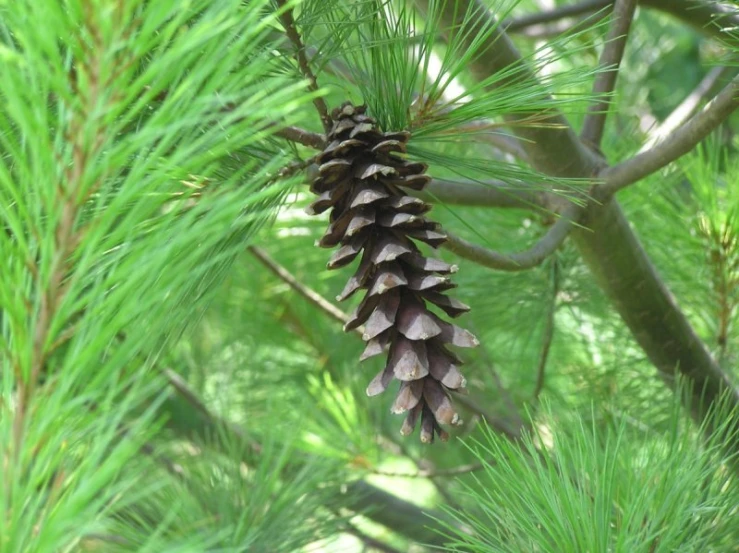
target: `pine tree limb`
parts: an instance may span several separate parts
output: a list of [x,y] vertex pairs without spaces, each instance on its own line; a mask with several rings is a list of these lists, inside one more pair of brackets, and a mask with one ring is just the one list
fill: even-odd
[[587,143],[598,147],[601,142],[610,105],[609,95],[614,91],[621,61],[624,53],[629,31],[637,4],[637,0],[616,0],[613,11],[611,25],[599,63],[602,70],[596,77],[592,92],[596,98],[595,103],[590,106],[584,121],[581,137]]
[[[344,312],[313,290],[303,284],[286,269],[274,260],[261,248],[254,246],[249,246],[248,249],[262,264],[298,293],[333,319],[344,325],[350,318]],[[357,332],[361,333],[359,328]]]
[[725,79],[734,77],[737,72],[737,68],[733,66],[725,66],[723,67],[713,67],[690,94],[686,96],[683,100],[668,116],[664,121],[649,132],[648,139],[640,151],[640,153],[651,148],[671,135],[698,111],[701,104],[714,96],[719,91],[719,87]]
[[606,8],[597,12],[572,19],[564,19],[547,24],[536,25],[525,28],[515,34],[530,40],[547,40],[551,38],[566,34],[574,35],[585,31],[606,18],[610,14]]
[[733,112],[739,107],[739,75],[731,81],[703,110],[690,119],[665,140],[646,151],[601,172],[599,176],[605,182],[596,188],[599,199],[607,197],[651,174],[678,159],[693,149],[724,121]]
[[572,229],[573,223],[577,223],[581,208],[575,204],[571,204],[560,218],[536,244],[524,252],[505,254],[494,251],[469,242],[454,235],[447,234],[448,239],[443,246],[461,257],[490,268],[498,270],[513,272],[528,270],[541,264],[555,251],[560,247]]
[[478,207],[512,208],[532,210],[547,209],[547,197],[543,191],[534,189],[523,184],[519,187],[514,187],[501,181],[488,180],[483,183],[467,183],[438,179],[433,179],[418,196],[428,202],[440,202],[445,204]]
[[[639,0],[640,5],[667,13],[687,24],[704,34],[724,41],[735,46],[739,44],[739,39],[736,34],[728,34],[725,29],[736,29],[739,25],[739,13],[726,3],[710,0]],[[515,18],[503,23],[506,33],[527,33],[533,26],[544,25],[566,19],[580,16],[602,10],[614,4],[614,0],[586,0],[576,4],[558,7],[552,10]]]
[[733,47],[739,47],[739,35],[736,31],[739,26],[739,10],[736,5],[732,6],[730,2],[722,2],[718,0],[640,0],[640,4],[670,14],[703,34],[723,41]]
[[535,387],[533,393],[533,399],[537,401],[544,385],[546,368],[555,330],[555,316],[559,291],[559,267],[556,258],[552,262],[552,294],[546,316],[542,345],[540,352],[537,370],[537,377]]
[[298,143],[319,150],[323,150],[326,145],[326,140],[325,136],[320,134],[311,132],[297,127],[289,126],[291,127],[284,127],[275,132],[275,135],[290,141]]
[[585,0],[578,3],[556,7],[552,10],[544,11],[504,21],[502,25],[506,32],[514,34],[532,26],[550,23],[560,20],[579,16],[600,10],[612,4],[614,0]]
[[[302,74],[309,81],[308,89],[316,94],[319,92],[319,88],[316,77],[311,68],[308,60],[305,46],[298,32],[293,15],[293,10],[286,0],[275,0],[280,11],[279,18],[283,26],[288,39],[292,42],[295,49],[295,55],[297,62]],[[316,96],[313,101],[321,119],[324,129],[327,133],[331,128],[332,124],[327,105],[322,97]]]

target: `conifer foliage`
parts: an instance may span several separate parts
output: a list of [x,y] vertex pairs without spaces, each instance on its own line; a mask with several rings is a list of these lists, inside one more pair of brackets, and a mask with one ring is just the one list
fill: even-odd
[[349,331],[365,325],[362,336],[367,345],[360,358],[364,360],[388,351],[387,363],[368,385],[367,394],[373,396],[384,392],[394,378],[400,381],[399,390],[391,409],[395,414],[408,413],[401,429],[402,434],[409,435],[421,418],[421,441],[431,443],[437,434],[443,441],[449,437],[440,425],[455,425],[462,422],[451,401],[449,391],[464,389],[466,382],[458,368],[462,362],[447,346],[474,347],[479,343],[471,333],[445,321],[433,311],[437,309],[454,318],[469,310],[468,306],[443,294],[454,286],[449,277],[458,267],[424,255],[415,242],[422,242],[436,249],[447,239],[437,224],[424,217],[431,207],[418,198],[408,195],[405,190],[422,190],[429,181],[426,164],[403,159],[410,132],[381,132],[374,119],[366,115],[366,108],[346,103],[332,112],[333,124],[326,149],[318,156],[319,174],[310,188],[319,197],[309,207],[310,214],[319,214],[331,208],[330,225],[317,245],[328,248],[340,245],[327,264],[330,270],[348,265],[362,253],[358,267],[337,299],[342,302],[362,288],[366,293],[343,330]]

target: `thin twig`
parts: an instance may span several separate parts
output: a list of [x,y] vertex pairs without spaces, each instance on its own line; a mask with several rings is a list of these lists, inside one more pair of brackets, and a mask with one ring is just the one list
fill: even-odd
[[[317,94],[319,91],[317,80],[309,64],[306,53],[306,49],[298,32],[294,20],[292,8],[288,6],[286,0],[275,0],[280,9],[280,13],[279,17],[289,39],[293,44],[296,50],[295,55],[298,65],[303,75],[309,81],[308,89]],[[324,129],[327,134],[330,130],[332,125],[327,105],[321,96],[316,96],[313,101],[321,119]]]
[[454,394],[454,401],[473,413],[480,416],[494,430],[512,441],[516,441],[521,439],[524,428],[524,424],[518,424],[521,422],[517,412],[514,411],[518,420],[513,424],[508,420],[494,415],[488,410],[482,407],[468,395]]
[[283,167],[277,172],[276,177],[279,178],[286,178],[293,175],[298,172],[307,169],[315,164],[318,154],[308,159],[300,161],[292,162],[287,165]]
[[637,0],[616,0],[613,12],[611,25],[599,63],[602,70],[596,77],[592,93],[597,97],[595,104],[591,105],[586,116],[580,138],[592,145],[598,147],[601,142],[610,104],[608,96],[614,91],[620,65],[624,53],[629,31],[637,4]]
[[311,132],[294,126],[291,126],[282,128],[275,133],[275,135],[293,142],[295,142],[320,150],[325,149],[327,143],[325,136],[320,134]]
[[586,0],[582,2],[570,5],[561,6],[551,10],[514,18],[502,24],[503,28],[510,33],[516,33],[532,26],[549,23],[567,18],[575,17],[602,9],[610,5],[613,0]]
[[682,125],[669,137],[652,148],[633,157],[617,165],[604,169],[599,176],[604,182],[595,189],[599,198],[605,198],[632,184],[662,168],[689,152],[703,140],[724,121],[734,111],[739,107],[739,75],[731,81],[705,108]]
[[609,11],[604,9],[598,12],[578,18],[572,19],[565,19],[551,23],[531,26],[524,29],[516,34],[528,39],[535,40],[546,40],[567,33],[571,35],[582,32],[600,22],[608,16]]
[[533,395],[533,399],[537,400],[544,386],[546,368],[555,328],[555,316],[559,291],[559,266],[556,258],[553,258],[551,270],[552,272],[552,293],[544,329],[542,347],[540,353],[537,371],[537,378]]
[[453,235],[447,234],[447,240],[442,246],[463,258],[468,259],[476,263],[493,269],[512,272],[516,272],[530,269],[541,264],[555,251],[561,246],[582,212],[582,208],[575,204],[569,204],[560,218],[536,244],[526,251],[509,254],[500,253],[480,246]]
[[187,384],[177,372],[167,368],[162,371],[172,387],[200,414],[209,419],[211,418],[211,413],[195,392],[191,390]]
[[[174,390],[215,428],[223,428],[235,436],[242,440],[246,440],[246,436],[241,427],[228,421],[222,419],[213,414],[205,405],[179,374],[168,368],[166,368],[161,371]],[[261,445],[251,440],[247,440],[252,452],[260,453],[262,449]]]
[[266,267],[294,290],[324,312],[340,323],[344,324],[349,320],[349,316],[322,296],[310,288],[300,282],[286,269],[269,256],[266,251],[256,246],[249,246],[248,250]]
[[646,151],[654,146],[659,142],[669,136],[686,121],[697,112],[701,104],[717,92],[717,88],[723,79],[736,73],[736,67],[730,66],[712,68],[693,91],[678,105],[663,122],[651,130],[647,140],[640,152]]
[[485,465],[479,462],[446,469],[421,470],[412,473],[396,471],[373,470],[372,473],[381,476],[403,478],[426,478],[445,477],[463,475],[483,469]]

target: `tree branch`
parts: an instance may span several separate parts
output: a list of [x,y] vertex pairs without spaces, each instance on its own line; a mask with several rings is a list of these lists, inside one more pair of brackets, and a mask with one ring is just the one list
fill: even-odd
[[575,34],[586,30],[606,18],[610,14],[606,8],[600,11],[574,19],[563,19],[552,23],[536,25],[525,28],[515,34],[533,40],[546,40],[566,33]]
[[537,369],[537,377],[532,399],[537,400],[544,386],[546,368],[549,354],[554,335],[555,325],[555,316],[559,291],[559,267],[556,258],[552,261],[552,295],[547,314],[543,336],[543,341]]
[[[735,33],[739,25],[739,10],[724,3],[713,0],[640,0],[640,4],[668,13],[694,28],[703,34],[717,38],[735,47],[739,46],[739,33]],[[726,32],[731,29],[735,29],[733,33]]]
[[[736,33],[732,34],[727,33],[725,29],[736,29],[739,25],[739,12],[725,4],[710,0],[639,0],[639,4],[649,8],[668,13],[702,33],[724,41],[735,46],[739,44]],[[598,11],[614,4],[614,0],[586,0],[576,4],[559,7],[552,10],[515,18],[503,23],[505,31],[511,33],[528,33],[532,27],[582,15]]]
[[599,63],[602,70],[596,77],[593,89],[593,95],[597,97],[596,103],[591,105],[585,118],[581,135],[581,139],[597,147],[601,142],[610,104],[609,95],[614,91],[620,65],[624,53],[629,31],[638,0],[616,0],[613,12],[611,25]]
[[290,141],[299,143],[313,148],[317,150],[324,150],[327,144],[325,136],[320,134],[311,132],[297,127],[284,127],[277,131],[275,135]]
[[739,76],[733,79],[702,111],[695,115],[665,140],[654,147],[600,173],[603,184],[597,187],[598,197],[605,198],[632,184],[676,160],[690,151],[713,131],[735,110],[739,107]]
[[563,19],[575,17],[590,13],[604,8],[612,4],[613,0],[585,0],[575,4],[561,6],[551,10],[532,14],[511,19],[502,23],[504,30],[509,33],[517,33],[529,27],[549,23]]
[[582,208],[574,204],[570,204],[561,217],[533,247],[523,252],[510,254],[504,254],[478,246],[453,235],[447,235],[448,239],[443,246],[461,257],[490,268],[505,271],[515,272],[530,269],[539,265],[557,249],[561,246],[580,215]]
[[[287,36],[294,46],[296,51],[295,56],[299,67],[303,75],[309,82],[308,89],[318,95],[319,89],[316,78],[310,67],[306,53],[306,49],[298,32],[295,23],[293,15],[292,7],[288,6],[286,0],[275,0],[280,12],[279,17]],[[327,105],[322,97],[316,95],[313,101],[321,119],[324,129],[327,134],[330,130],[332,125]]]
[[649,149],[672,134],[693,115],[697,112],[701,103],[707,100],[718,92],[718,87],[727,78],[731,78],[737,74],[737,68],[732,66],[712,68],[693,91],[680,103],[660,125],[650,131],[648,138],[640,153]]
[[429,202],[439,201],[447,204],[480,207],[512,208],[533,210],[540,209],[547,209],[547,201],[545,192],[523,184],[519,187],[515,187],[501,181],[488,180],[483,183],[466,183],[451,181],[443,179],[433,179],[422,192],[415,194],[424,200]]
[[247,249],[266,267],[294,290],[333,319],[344,324],[350,319],[345,313],[312,289],[306,286],[299,281],[283,267],[275,261],[261,248],[254,246],[249,246]]
[[[393,530],[418,543],[439,546],[443,545],[446,539],[437,532],[444,528],[444,523],[439,521],[449,520],[444,514],[431,510],[424,510],[414,504],[399,498],[364,481],[360,480],[347,485],[343,506],[355,512],[363,514],[375,522]],[[446,524],[454,524],[452,521]]]

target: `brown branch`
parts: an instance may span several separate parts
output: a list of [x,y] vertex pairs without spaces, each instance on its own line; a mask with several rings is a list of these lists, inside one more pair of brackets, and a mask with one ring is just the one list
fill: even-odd
[[292,162],[281,168],[279,170],[273,178],[286,178],[292,176],[297,173],[304,170],[308,169],[313,166],[315,166],[315,162],[318,155],[316,155],[308,159],[300,161]]
[[293,15],[293,11],[286,0],[275,0],[280,10],[279,18],[285,30],[287,36],[294,46],[296,51],[295,54],[296,60],[303,75],[308,81],[308,89],[316,94],[313,102],[320,116],[325,132],[329,132],[332,124],[327,105],[322,97],[318,96],[319,88],[316,78],[310,67],[306,53],[306,49],[298,32],[295,23]]
[[346,486],[346,492],[344,496],[345,507],[355,512],[360,513],[377,523],[387,527],[417,542],[433,546],[440,546],[444,544],[445,540],[439,531],[444,529],[445,524],[456,524],[444,514],[428,509],[423,509],[390,493],[373,486],[365,481],[359,480]]
[[598,197],[605,198],[632,184],[666,166],[692,150],[696,146],[723,122],[734,111],[739,107],[739,77],[735,77],[703,110],[690,119],[665,140],[652,148],[612,167],[603,170],[599,176],[604,183],[596,188]]
[[537,400],[543,388],[545,379],[545,373],[555,329],[555,316],[559,291],[559,267],[556,258],[552,262],[552,295],[546,317],[542,343],[537,370],[537,377],[532,399]]
[[607,17],[609,13],[608,9],[604,9],[595,13],[578,18],[572,19],[564,19],[552,23],[530,26],[515,34],[533,40],[545,40],[567,33],[571,35],[584,31],[598,23]]
[[350,319],[345,313],[312,289],[299,282],[290,272],[274,260],[261,248],[254,246],[249,246],[248,250],[266,267],[294,290],[333,319],[344,324]]
[[[726,29],[736,29],[739,25],[739,14],[736,9],[726,4],[710,0],[639,0],[640,5],[670,14],[703,33],[736,46],[739,42],[737,33],[727,33]],[[505,30],[510,33],[522,33],[529,34],[532,27],[538,26],[542,27],[549,23],[598,11],[613,4],[615,0],[586,0],[576,4],[564,6],[548,11],[512,19],[508,23],[504,22]]]
[[585,0],[575,4],[563,6],[550,10],[510,19],[512,20],[502,22],[503,29],[509,33],[515,33],[520,32],[529,27],[549,23],[563,19],[575,17],[600,10],[612,4],[613,0]]
[[443,179],[433,179],[422,192],[416,194],[426,201],[465,206],[480,207],[512,208],[532,210],[547,209],[547,198],[544,192],[522,183],[520,187],[511,185],[501,181],[487,180],[480,183],[467,183],[451,181]]
[[584,121],[581,137],[587,143],[598,147],[601,142],[610,104],[609,95],[614,91],[621,61],[624,53],[629,31],[638,0],[616,0],[613,12],[611,25],[599,63],[602,71],[596,77],[593,89],[593,95],[597,97],[596,101],[589,109]]
[[[443,179],[432,179],[423,191],[414,191],[410,193],[430,203],[438,203],[474,207],[485,207],[523,209],[533,211],[553,211],[555,207],[552,195],[538,188],[527,183],[518,183],[514,185],[501,181],[489,179],[478,182],[460,182]],[[318,174],[318,165],[307,166],[306,182],[311,182]]]
[[323,150],[326,146],[326,140],[325,136],[320,134],[311,132],[297,127],[284,127],[275,132],[275,135],[290,141],[299,143],[313,148],[317,150]]
[[701,104],[716,94],[725,78],[731,78],[736,75],[737,70],[734,66],[713,67],[701,81],[698,85],[669,115],[660,125],[650,131],[648,138],[641,151],[646,151],[675,132],[684,123],[697,112]]
[[570,204],[561,217],[535,245],[524,252],[508,254],[501,253],[476,245],[456,236],[447,234],[448,239],[442,246],[463,258],[468,259],[476,263],[493,269],[512,272],[527,270],[539,265],[561,246],[579,217],[583,208],[574,204]]
[[733,47],[739,46],[739,35],[736,31],[739,26],[739,11],[735,6],[714,0],[640,0],[640,4],[670,14],[704,34],[721,40]]
[[[472,398],[468,395],[454,394],[454,401],[471,412],[479,416],[495,431],[512,441],[520,440],[522,436],[522,432],[526,429],[526,426],[520,419],[517,412],[515,423],[511,423],[511,421],[493,414],[485,408],[481,406]],[[505,393],[505,401],[510,404],[512,403],[506,389],[500,387]]]

